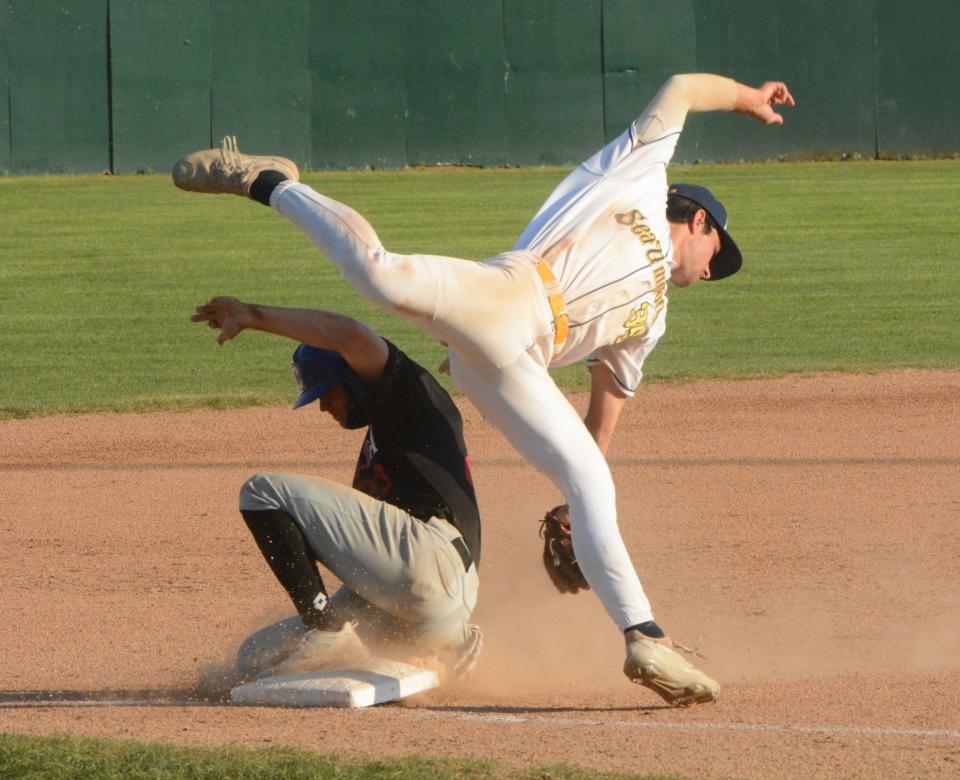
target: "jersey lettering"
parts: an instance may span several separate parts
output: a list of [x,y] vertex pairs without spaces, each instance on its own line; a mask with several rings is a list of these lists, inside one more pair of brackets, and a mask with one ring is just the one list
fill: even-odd
[[629,315],[623,324],[624,332],[616,337],[614,343],[618,344],[627,339],[645,336],[648,332],[653,322],[665,306],[666,272],[662,265],[653,270],[654,280],[654,292],[653,315],[651,320],[649,302],[644,302],[637,308],[631,310]]
[[665,267],[661,266],[654,269],[655,295],[654,307],[656,316],[664,309],[665,305],[666,275]]
[[646,218],[639,210],[633,209],[628,212],[617,213],[614,218],[618,224],[631,228],[630,230],[644,246],[652,246],[646,252],[647,259],[651,264],[664,259],[661,244],[649,226],[643,222]]
[[642,244],[646,245],[655,244],[658,248],[655,250],[649,250],[650,252],[655,251],[659,251],[659,243],[651,229],[646,224],[641,224],[633,227],[631,230],[638,238]]
[[631,310],[627,319],[623,324],[625,332],[615,338],[615,343],[619,343],[628,338],[632,338],[643,334],[648,330],[647,323],[650,308],[649,303],[643,302],[639,308]]
[[625,212],[615,215],[615,218],[618,224],[629,226],[633,225],[647,218],[639,211],[634,209],[629,212]]
[[[647,334],[653,322],[665,306],[666,272],[662,265],[653,269],[654,283],[654,297],[652,318],[649,302],[643,302],[640,307],[632,309],[623,324],[624,332],[616,337],[614,343],[620,343],[626,339],[641,337]],[[631,233],[645,246],[649,246],[644,255],[651,266],[662,261],[665,257],[660,243],[651,229],[644,221],[646,217],[637,208],[619,213],[614,216],[617,223],[629,228]]]

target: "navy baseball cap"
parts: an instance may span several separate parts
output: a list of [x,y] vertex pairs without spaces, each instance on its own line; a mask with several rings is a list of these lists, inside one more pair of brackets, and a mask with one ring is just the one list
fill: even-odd
[[710,262],[710,277],[708,281],[713,281],[725,278],[737,272],[742,266],[742,254],[734,241],[727,231],[727,212],[725,208],[705,186],[677,183],[669,186],[668,195],[676,195],[686,198],[705,209],[717,227],[720,238],[720,249]]
[[[341,354],[335,351],[318,348],[301,343],[293,353],[292,368],[301,392],[293,408],[296,409],[315,401],[337,384],[346,383],[348,366]],[[356,405],[348,385],[348,395],[350,399],[347,422],[348,428],[358,428],[367,424],[366,416]]]

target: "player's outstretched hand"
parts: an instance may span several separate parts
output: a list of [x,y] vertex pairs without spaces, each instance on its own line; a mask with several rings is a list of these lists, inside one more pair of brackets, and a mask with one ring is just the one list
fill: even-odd
[[217,341],[221,345],[237,336],[247,326],[247,313],[246,304],[235,298],[226,296],[219,296],[210,299],[204,304],[196,307],[196,314],[191,317],[192,322],[207,322],[210,328],[222,330]]
[[772,108],[775,106],[786,105],[791,107],[795,105],[795,100],[784,82],[765,82],[759,88],[754,88],[741,84],[737,85],[737,97],[734,111],[752,116],[759,121],[767,125],[775,124],[779,125],[783,124],[784,118]]

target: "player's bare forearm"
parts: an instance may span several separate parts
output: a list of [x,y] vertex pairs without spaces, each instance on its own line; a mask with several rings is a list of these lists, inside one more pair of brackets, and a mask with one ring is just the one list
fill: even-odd
[[681,74],[671,77],[664,86],[663,91],[684,110],[693,112],[728,111],[733,109],[736,93],[736,82],[728,77],[706,73],[696,73],[694,74]]
[[369,328],[355,319],[332,312],[315,309],[289,308],[242,302],[234,298],[216,296],[197,308],[197,314],[190,319],[195,322],[206,321],[213,328],[222,329],[218,341],[222,344],[238,335],[242,330],[249,329],[263,331],[321,348],[339,352],[356,373],[367,380],[375,380],[380,377],[388,355],[388,349],[383,339]]
[[606,456],[610,444],[613,438],[619,417],[627,400],[619,391],[608,367],[602,364],[591,366],[591,388],[590,401],[584,423],[603,455]]
[[666,81],[637,122],[639,141],[647,140],[668,129],[683,127],[688,112],[734,111],[750,115],[767,124],[783,124],[782,116],[773,111],[773,105],[794,105],[794,99],[783,82],[767,82],[757,88],[752,88],[723,76],[706,73],[676,74]]
[[249,315],[249,328],[272,333],[321,348],[341,351],[350,341],[358,323],[349,317],[320,310],[268,306],[252,303],[245,304]]

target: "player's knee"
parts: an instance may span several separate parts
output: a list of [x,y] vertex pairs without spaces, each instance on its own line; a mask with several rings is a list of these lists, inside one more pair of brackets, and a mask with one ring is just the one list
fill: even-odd
[[410,258],[389,252],[381,246],[366,253],[361,262],[345,273],[349,282],[375,304],[391,311],[403,312],[405,302],[409,299],[413,271]]
[[575,506],[579,512],[616,515],[616,490],[609,468],[602,457],[592,463],[587,459],[582,460],[567,476],[567,484],[563,486],[565,496],[571,507],[571,517]]
[[360,287],[365,291],[374,291],[384,284],[385,280],[389,278],[385,272],[389,272],[391,254],[381,247],[367,249],[357,253],[355,262],[342,270],[343,275],[354,285]]
[[278,495],[274,482],[275,475],[264,473],[258,473],[246,480],[241,487],[239,495],[239,509],[244,510],[253,510],[274,509],[279,508]]
[[[567,496],[574,538],[581,532],[593,536],[606,533],[617,528],[616,492],[608,470],[596,470],[591,479],[574,486],[573,490]],[[585,490],[584,485],[589,486]]]

